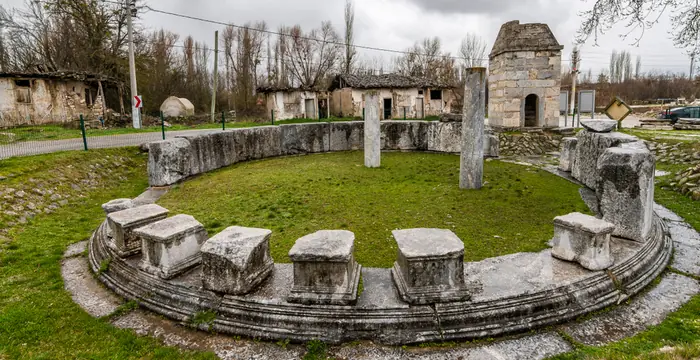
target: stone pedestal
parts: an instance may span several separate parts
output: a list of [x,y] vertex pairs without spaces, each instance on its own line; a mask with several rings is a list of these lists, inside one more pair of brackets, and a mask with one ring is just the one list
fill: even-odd
[[452,231],[440,229],[409,229],[405,230],[394,230],[392,233],[398,245],[398,255],[392,271],[392,276],[402,299],[410,304],[426,304],[467,300],[471,297],[465,286],[463,265],[464,247],[463,243]]
[[598,181],[596,187],[599,209],[603,219],[615,225],[613,235],[641,242],[645,242],[652,226],[654,195],[655,158],[641,143],[636,143],[637,147],[607,149],[598,160],[597,165]]
[[355,261],[353,254],[354,244],[354,235],[351,231],[339,230],[322,230],[298,239],[290,251],[289,255],[294,264],[294,281],[292,290],[287,300],[290,302],[308,304],[345,305],[356,303],[361,266]]
[[207,238],[207,233],[203,226],[193,216],[180,214],[169,218],[152,223],[134,230],[134,234],[142,239],[142,257],[140,268],[144,271],[164,279],[169,279],[184,272],[201,261],[200,248]]
[[575,158],[576,150],[578,139],[574,137],[566,137],[562,139],[561,146],[560,155],[559,170],[567,172],[571,172]]
[[168,210],[156,204],[149,204],[111,213],[107,215],[107,220],[113,234],[114,240],[113,246],[115,251],[119,257],[126,257],[137,253],[141,251],[141,240],[134,232],[135,229],[166,218],[168,214]]
[[372,168],[380,166],[381,148],[381,132],[379,112],[379,97],[377,93],[372,91],[370,91],[365,94],[365,109],[364,132],[364,150],[365,166]]
[[459,185],[461,189],[481,189],[483,180],[484,139],[485,83],[486,69],[481,67],[467,69],[464,93],[463,115],[460,166],[460,181]]
[[206,241],[201,248],[202,260],[202,281],[204,288],[217,292],[236,295],[243,295],[252,291],[270,275],[273,269],[274,265],[269,253],[269,240],[272,232],[266,229],[250,228],[235,226],[227,228]]
[[583,267],[589,270],[596,271],[606,269],[613,265],[613,259],[610,252],[610,237],[615,226],[603,220],[587,215],[579,213],[571,213],[567,215],[555,217],[554,222],[554,230],[553,247],[551,251],[552,256],[562,260],[577,262]]

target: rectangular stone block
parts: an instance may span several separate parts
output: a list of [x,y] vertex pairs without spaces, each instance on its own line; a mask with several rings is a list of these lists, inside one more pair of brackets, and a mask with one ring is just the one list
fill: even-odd
[[272,232],[266,229],[262,229],[234,226],[228,228],[206,241],[201,247],[202,263],[202,281],[204,288],[217,292],[235,295],[241,295],[249,293],[265,280],[272,272],[274,265],[269,253],[269,242]]
[[181,274],[192,267],[199,264],[201,260],[200,247],[207,238],[207,233],[202,224],[190,215],[179,214],[147,225],[134,230],[134,234],[140,237],[142,242],[142,257],[140,268],[144,271],[164,279],[169,279]]
[[382,121],[380,125],[381,133],[380,141],[382,150],[427,150],[429,146],[429,133],[435,126],[444,123],[420,121],[402,121],[404,120],[390,121]]
[[364,134],[364,123],[361,121],[355,121],[351,122],[334,122],[330,123],[330,151],[343,151],[358,150],[363,148]]
[[277,126],[258,127],[235,129],[230,131],[233,137],[235,153],[234,158],[236,162],[240,162],[283,155],[281,148],[281,129]]
[[579,213],[571,213],[567,215],[555,217],[554,222],[554,231],[553,246],[551,252],[552,256],[562,260],[577,262],[583,267],[589,270],[596,271],[606,269],[613,265],[613,259],[610,250],[610,237],[615,225],[592,216]]
[[582,130],[577,134],[578,142],[576,148],[575,160],[572,169],[572,176],[591,189],[596,189],[598,177],[597,169],[598,159],[606,149],[617,146],[624,143],[634,142],[638,140],[636,137],[618,132],[604,133],[593,133],[586,130]]
[[191,163],[190,159],[191,155],[190,143],[187,139],[179,138],[166,140],[149,143],[148,168],[149,185],[154,186],[167,186],[178,182],[190,176],[191,172]]
[[559,165],[558,167],[560,171],[570,172],[575,161],[575,156],[578,139],[574,137],[564,137],[561,142],[560,159]]
[[427,304],[468,300],[470,295],[464,282],[464,266],[463,262],[464,250],[463,242],[451,231],[440,229],[409,229],[405,230],[394,230],[392,233],[398,245],[398,252],[397,259],[392,269],[392,277],[402,299],[410,304]]
[[344,230],[322,230],[298,239],[295,244],[289,252],[290,258],[294,264],[294,276],[293,287],[287,299],[290,302],[306,304],[337,305],[350,305],[356,302],[361,267],[355,260],[353,255],[354,245],[354,233]]
[[141,252],[141,240],[134,232],[135,229],[166,218],[168,214],[168,210],[156,204],[149,204],[111,213],[107,215],[107,220],[114,237],[114,249],[119,257],[126,257]]
[[102,205],[103,211],[107,214],[132,208],[134,207],[133,199],[121,198],[119,199],[115,199],[108,202]]
[[633,143],[630,148],[608,148],[597,161],[597,172],[599,176],[595,189],[599,204],[599,210],[602,215],[603,219],[615,225],[613,235],[641,242],[645,242],[652,226],[654,195],[655,158],[648,149],[635,148]]
[[330,125],[327,123],[308,123],[304,124],[292,124],[280,126],[281,132],[282,149],[285,155],[303,154],[325,152],[329,151],[330,147]]

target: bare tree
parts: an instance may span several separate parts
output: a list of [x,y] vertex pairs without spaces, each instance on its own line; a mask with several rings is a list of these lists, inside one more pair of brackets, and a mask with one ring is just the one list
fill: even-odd
[[322,81],[327,80],[330,70],[334,68],[340,56],[339,36],[333,28],[330,22],[323,22],[320,28],[311,30],[308,34],[304,33],[299,25],[286,29],[285,36],[281,37],[284,40],[286,51],[284,59],[288,67],[290,74],[298,85],[304,87],[318,87],[323,85]]
[[476,67],[481,67],[485,63],[486,55],[486,43],[482,38],[475,34],[469,33],[462,39],[459,50],[459,55],[462,59],[462,64],[465,68]]
[[641,76],[641,72],[642,60],[640,55],[639,54],[636,58],[635,71],[635,79],[639,79]]
[[596,43],[599,36],[610,30],[616,24],[625,23],[627,31],[620,35],[624,38],[633,35],[633,44],[637,45],[643,36],[645,31],[660,22],[662,17],[667,15],[672,26],[671,35],[675,45],[680,48],[685,48],[690,53],[696,52],[700,30],[700,2],[693,0],[593,0],[593,5],[590,9],[581,13],[582,23],[577,34],[577,42],[582,43],[592,37]]
[[344,40],[345,48],[345,56],[342,66],[345,74],[349,74],[352,72],[352,68],[354,64],[354,58],[356,54],[356,50],[354,46],[354,20],[355,16],[354,7],[352,0],[346,0],[344,15],[345,31],[345,36]]

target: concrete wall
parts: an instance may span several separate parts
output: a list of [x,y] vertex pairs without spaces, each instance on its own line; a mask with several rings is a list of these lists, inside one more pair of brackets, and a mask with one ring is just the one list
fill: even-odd
[[507,52],[496,56],[490,61],[489,72],[489,125],[496,127],[514,128],[525,126],[524,116],[525,106],[525,98],[532,93],[538,97],[538,115],[535,127],[558,127],[559,121],[559,107],[558,100],[561,83],[561,51],[519,51],[517,52]]
[[[318,103],[319,93],[311,91],[278,91],[265,94],[267,113],[270,114],[271,110],[274,110],[274,116],[275,120],[283,120],[299,118],[307,118],[318,119]],[[313,100],[313,108],[310,114],[306,114],[306,100]]]
[[[370,90],[374,90],[379,93],[380,103],[380,120],[386,120],[384,109],[384,99],[392,99],[391,119],[404,119],[404,108],[406,118],[411,119],[422,119],[428,116],[439,116],[440,114],[452,111],[452,106],[455,99],[454,91],[450,89],[441,90],[442,94],[442,99],[430,99],[430,89],[407,88],[405,89],[391,89],[387,88],[377,89],[357,89],[346,88],[333,91],[331,95],[331,114],[338,117],[345,116],[362,117],[362,111],[365,105],[364,102],[365,93]],[[423,109],[421,112],[421,103]]]
[[85,90],[91,86],[79,81],[69,81],[45,79],[30,79],[30,102],[18,102],[17,92],[22,91],[22,87],[17,86],[14,78],[0,78],[0,126],[11,126],[69,122],[75,119],[81,114],[88,116],[102,115],[101,98],[97,97],[97,89],[92,89],[95,106],[89,109],[85,100]]
[[[172,139],[150,143],[148,164],[149,182],[151,186],[163,186],[172,184],[191,176],[213,170],[243,161],[279,156],[337,151],[346,151],[362,149],[364,141],[364,122],[360,121],[350,122],[329,122],[296,124],[236,129],[195,136],[177,137]],[[457,153],[461,151],[461,122],[400,121],[382,121],[381,126],[381,145],[383,150],[426,151]],[[485,140],[485,156],[498,156],[498,139],[493,135],[487,134]]]

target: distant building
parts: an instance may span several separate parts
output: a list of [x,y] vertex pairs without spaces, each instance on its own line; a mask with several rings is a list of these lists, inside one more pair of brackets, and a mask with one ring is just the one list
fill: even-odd
[[502,25],[489,57],[489,125],[499,128],[516,128],[531,127],[550,128],[559,126],[559,100],[561,80],[561,51],[564,47],[559,44],[547,24],[521,24],[517,21],[512,21]]
[[116,93],[120,83],[102,76],[84,73],[62,71],[49,73],[0,73],[0,127],[69,122],[76,119],[82,114],[88,118],[95,119],[103,114],[108,107],[105,101],[104,91],[111,91],[118,102],[119,97]]
[[267,114],[270,115],[274,110],[274,120],[280,120],[303,118],[315,119],[328,117],[328,96],[326,91],[321,91],[309,88],[289,87],[258,87],[257,92],[263,96]]
[[394,74],[385,74],[381,75],[336,75],[330,87],[330,113],[337,117],[363,117],[365,93],[369,91],[378,91],[380,100],[380,119],[388,119],[415,118],[420,119],[430,116],[436,116],[454,110],[458,111],[462,109],[452,109],[455,98],[455,86],[413,77]]

